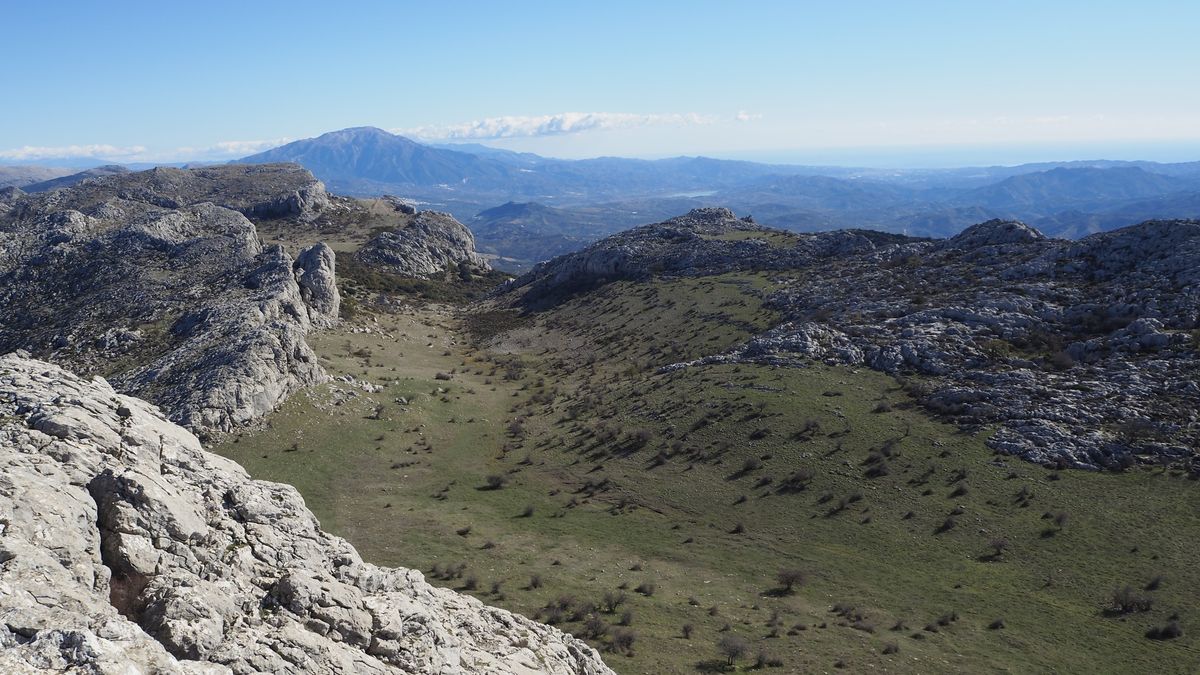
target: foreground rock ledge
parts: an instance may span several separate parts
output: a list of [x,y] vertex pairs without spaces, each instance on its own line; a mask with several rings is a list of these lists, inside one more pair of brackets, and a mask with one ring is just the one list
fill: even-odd
[[293,487],[250,479],[239,465],[204,451],[194,435],[168,421],[150,403],[116,393],[102,378],[87,381],[19,352],[0,357],[0,672],[343,673],[611,673],[591,647],[554,629],[425,582],[417,570],[381,568],[364,562],[346,541],[323,532]]

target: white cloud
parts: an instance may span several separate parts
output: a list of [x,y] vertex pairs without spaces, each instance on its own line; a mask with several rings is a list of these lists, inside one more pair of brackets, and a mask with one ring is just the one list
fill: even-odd
[[737,122],[747,122],[762,119],[762,114],[753,114],[740,109],[734,117]]
[[210,146],[204,147],[180,147],[175,149],[172,154],[176,157],[197,159],[239,158],[279,146],[287,143],[294,139],[286,137],[276,139],[264,140],[220,141]]
[[106,144],[93,144],[58,146],[27,146],[6,150],[0,150],[0,160],[17,161],[32,161],[77,158],[86,158],[124,162],[143,162],[205,160],[221,160],[243,157],[290,142],[290,137],[266,140],[220,141],[210,146],[191,146],[177,147],[171,150],[151,150],[144,146],[117,146]]
[[624,129],[651,126],[687,126],[708,124],[716,121],[716,117],[694,113],[648,114],[595,112],[567,112],[557,114],[533,116],[510,116],[490,118],[458,124],[432,125],[407,129],[392,129],[394,133],[430,140],[496,139],[503,138],[551,136],[601,130]]
[[20,161],[73,158],[82,157],[101,159],[133,159],[146,152],[146,148],[142,146],[132,146],[122,147],[105,144],[53,146],[27,146],[6,150],[0,150],[0,159]]

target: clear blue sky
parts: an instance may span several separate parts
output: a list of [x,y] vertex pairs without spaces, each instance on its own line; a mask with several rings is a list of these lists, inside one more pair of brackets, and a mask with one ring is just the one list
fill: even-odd
[[540,2],[336,3],[270,2],[117,2],[6,3],[0,52],[9,68],[0,118],[0,161],[87,152],[122,159],[176,159],[235,156],[280,139],[302,138],[349,126],[372,125],[431,139],[451,136],[557,156],[706,154],[781,159],[859,159],[888,156],[1035,159],[1040,152],[1200,159],[1200,2],[1007,1],[999,2]]

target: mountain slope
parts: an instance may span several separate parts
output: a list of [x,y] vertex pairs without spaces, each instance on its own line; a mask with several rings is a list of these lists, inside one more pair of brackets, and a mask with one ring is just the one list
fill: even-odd
[[1187,181],[1149,172],[1139,167],[1103,168],[1057,168],[1047,171],[1011,177],[993,185],[977,189],[957,198],[955,202],[961,205],[975,205],[993,209],[1017,212],[1024,217],[1040,212],[1044,213],[1073,208],[1084,209],[1122,201],[1139,200],[1185,190],[1189,185]]
[[61,167],[47,167],[31,165],[24,165],[20,166],[0,166],[0,189],[11,187],[23,188],[29,185],[46,181],[74,173],[72,169]]

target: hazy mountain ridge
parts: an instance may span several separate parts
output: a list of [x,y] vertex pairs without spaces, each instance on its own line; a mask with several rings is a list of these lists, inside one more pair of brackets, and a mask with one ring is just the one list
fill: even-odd
[[[401,194],[450,213],[478,230],[479,248],[499,257],[510,269],[520,269],[621,229],[698,207],[726,206],[755,215],[762,222],[797,231],[863,228],[941,238],[990,218],[1011,218],[1034,222],[1050,235],[1072,237],[1121,227],[1152,218],[1183,218],[1200,216],[1190,195],[1200,191],[1200,162],[1171,164],[1100,160],[1037,163],[1011,167],[900,170],[767,164],[692,156],[650,160],[608,157],[580,160],[559,160],[472,144],[428,146],[378,129],[366,127],[333,132],[245,158],[239,162],[295,161],[305,165],[337,191],[358,195]],[[545,207],[537,215],[498,211],[495,204],[532,203]]]

